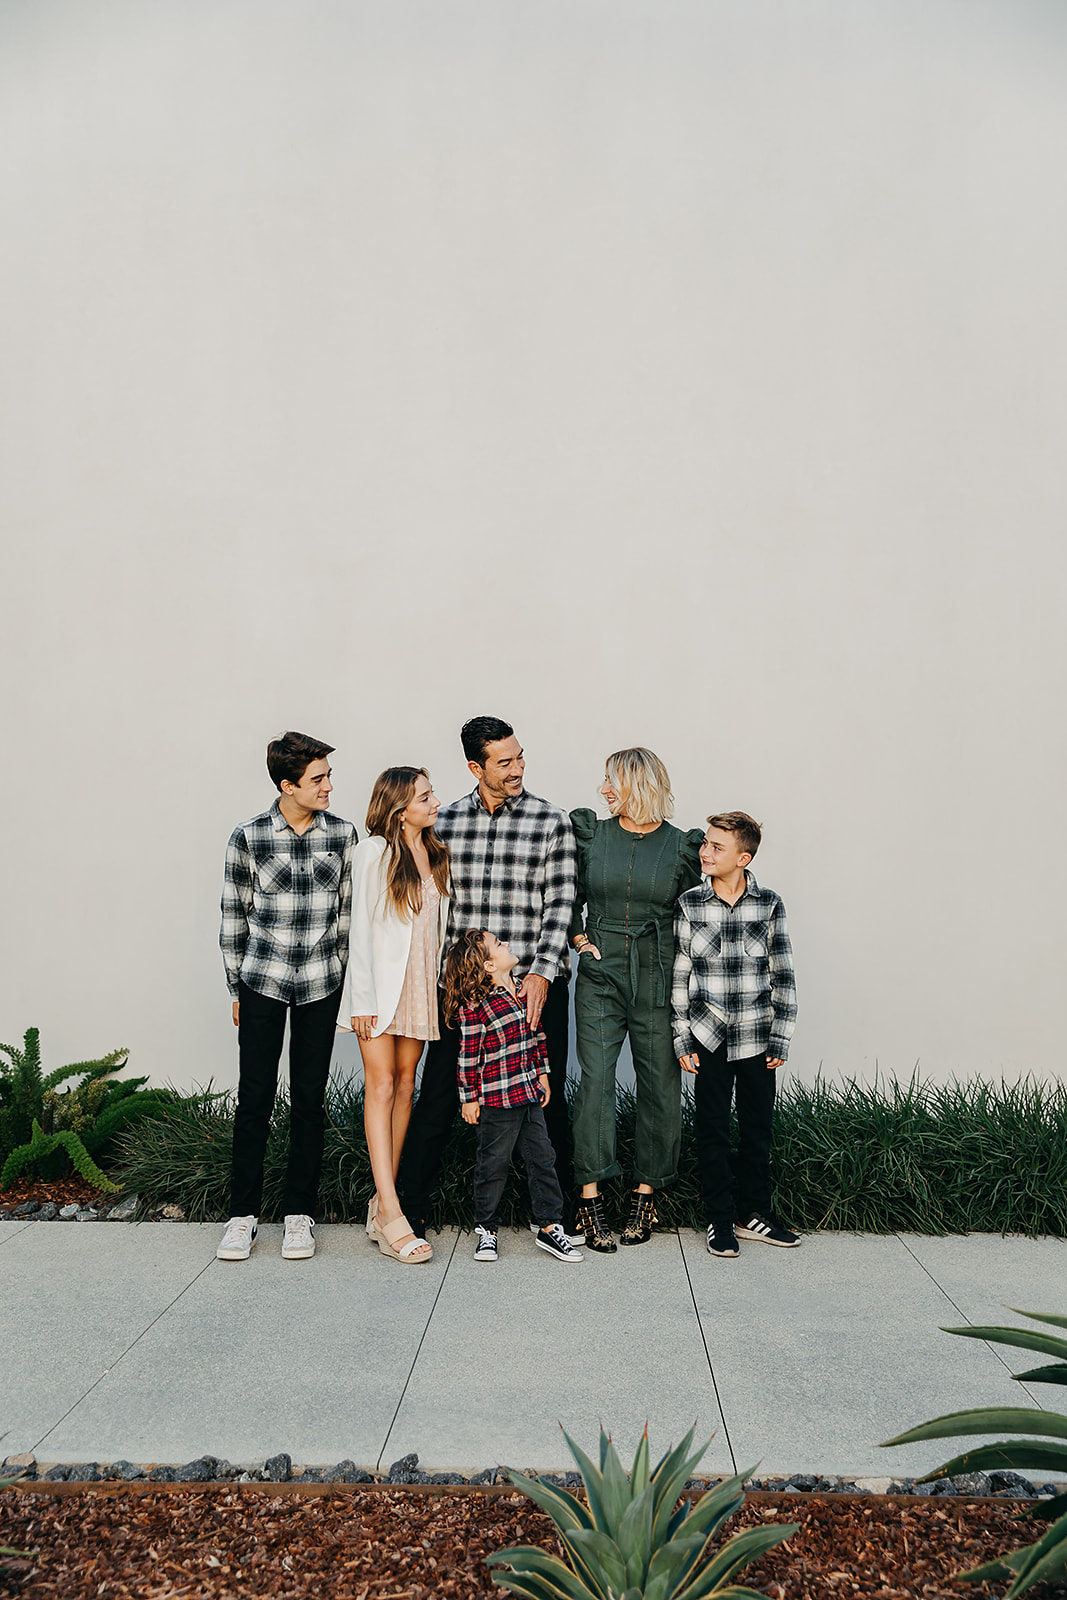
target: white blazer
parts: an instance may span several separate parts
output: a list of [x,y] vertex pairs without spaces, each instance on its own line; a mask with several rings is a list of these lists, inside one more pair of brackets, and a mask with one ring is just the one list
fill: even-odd
[[[343,1013],[338,1024],[349,1030],[352,1016],[377,1016],[371,1037],[382,1035],[393,1020],[399,1002],[411,946],[412,922],[398,915],[387,894],[387,842],[379,836],[370,836],[357,843],[353,855],[352,915],[347,978]],[[450,903],[447,895],[440,897],[438,950],[442,953]]]

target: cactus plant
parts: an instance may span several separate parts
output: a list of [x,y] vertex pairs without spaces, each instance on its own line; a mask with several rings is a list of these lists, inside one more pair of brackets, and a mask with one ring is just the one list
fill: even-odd
[[[987,1469],[1067,1470],[1067,1443],[1049,1442],[1067,1439],[1067,1417],[1047,1410],[1012,1407],[988,1407],[948,1414],[911,1429],[886,1443],[887,1447],[925,1440],[991,1433],[1002,1429],[1014,1432],[1030,1431],[1041,1437],[1007,1440],[966,1451],[932,1470],[922,1481],[933,1481],[961,1473]],[[957,1575],[960,1580],[979,1583],[1010,1577],[1014,1579],[1003,1600],[1014,1600],[1036,1582],[1057,1582],[1067,1577],[1067,1494],[1061,1494],[1034,1508],[1030,1514],[1052,1523],[1041,1539],[980,1567]],[[1067,1339],[1033,1329],[991,1326],[943,1327],[942,1332],[1027,1349],[1061,1358],[1050,1364],[1012,1375],[1016,1382],[1067,1384]],[[1067,1316],[1017,1311],[1019,1315],[1049,1325],[1067,1328]]]
[[678,1503],[688,1478],[711,1442],[689,1456],[695,1428],[651,1470],[647,1426],[637,1448],[631,1473],[626,1473],[608,1434],[600,1430],[600,1468],[564,1434],[585,1484],[586,1504],[548,1482],[507,1469],[513,1486],[531,1498],[555,1523],[569,1562],[530,1546],[511,1547],[486,1557],[486,1565],[507,1569],[491,1573],[494,1583],[532,1600],[703,1600],[711,1595],[726,1600],[763,1600],[756,1591],[732,1585],[728,1581],[739,1569],[797,1532],[797,1524],[754,1527],[737,1534],[709,1557],[708,1544],[728,1517],[744,1503],[743,1482],[750,1472],[721,1481],[694,1503]]

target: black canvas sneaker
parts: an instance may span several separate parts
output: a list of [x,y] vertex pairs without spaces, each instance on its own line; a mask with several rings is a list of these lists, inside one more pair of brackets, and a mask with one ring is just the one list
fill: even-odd
[[498,1239],[497,1232],[476,1225],[475,1229],[476,1239],[476,1247],[473,1258],[477,1262],[496,1262],[498,1258]]
[[580,1252],[573,1247],[561,1224],[557,1223],[539,1229],[535,1241],[538,1247],[562,1261],[569,1263],[580,1263],[583,1258]]
[[762,1214],[752,1212],[745,1221],[738,1221],[735,1225],[735,1232],[739,1238],[767,1243],[776,1246],[789,1248],[798,1246],[801,1241],[799,1235],[789,1230],[777,1221]]
[[721,1258],[735,1259],[739,1258],[739,1246],[732,1227],[727,1223],[711,1223],[707,1229],[707,1252]]

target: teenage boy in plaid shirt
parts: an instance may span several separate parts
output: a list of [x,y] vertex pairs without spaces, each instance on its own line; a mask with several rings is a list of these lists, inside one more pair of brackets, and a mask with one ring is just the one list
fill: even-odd
[[283,1258],[306,1259],[315,1253],[312,1216],[317,1204],[324,1141],[324,1101],[347,957],[351,911],[351,860],[357,832],[350,823],[329,815],[331,745],[289,731],[267,747],[267,767],[280,795],[269,810],[234,830],[227,849],[220,939],[239,1043],[240,1070],[232,1152],[230,1218],[216,1255],[222,1260],[247,1260],[256,1237],[263,1189],[263,1164],[287,1017],[290,1031],[290,1147],[284,1194]]
[[562,1227],[563,1198],[542,1110],[552,1099],[543,1034],[528,1021],[527,1008],[517,993],[512,974],[519,958],[487,929],[465,929],[454,942],[446,959],[444,1016],[461,1033],[458,1080],[462,1117],[479,1130],[474,1178],[476,1262],[495,1262],[498,1257],[497,1215],[513,1152],[518,1151],[526,1168],[538,1247],[567,1264],[582,1261]]
[[[739,1256],[738,1238],[794,1248],[801,1240],[771,1215],[770,1155],[776,1071],[786,1060],[797,1009],[791,949],[783,904],[777,893],[760,887],[747,868],[762,841],[759,825],[743,811],[711,815],[699,855],[704,876],[700,885],[679,897],[675,919],[675,955],[671,1003],[675,1050],[683,1069],[695,1074],[695,1135],[710,1254],[731,1260]],[[735,1089],[739,1136],[736,1166],[737,1206],[733,1205],[730,1159],[730,1108]]]
[[[462,929],[491,926],[516,954],[517,990],[531,1027],[544,1032],[552,1093],[546,1109],[546,1126],[555,1153],[557,1177],[566,1194],[573,1188],[572,1140],[564,1092],[568,1057],[569,981],[568,937],[576,886],[577,861],[573,829],[568,813],[524,789],[525,756],[510,724],[494,717],[476,717],[465,724],[460,735],[469,768],[477,781],[474,791],[438,811],[435,831],[449,846],[452,882],[448,942]],[[457,1074],[460,1033],[446,1022],[424,1057],[421,1084],[405,1143],[400,1179],[405,1213],[419,1237],[425,1237],[425,1221],[446,1144],[458,1109]]]

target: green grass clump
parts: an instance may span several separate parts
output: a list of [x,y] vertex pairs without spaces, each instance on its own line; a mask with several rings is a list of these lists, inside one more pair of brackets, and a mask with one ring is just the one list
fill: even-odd
[[[975,1081],[934,1086],[913,1078],[910,1083],[788,1083],[778,1100],[775,1117],[776,1205],[784,1220],[796,1228],[882,1233],[900,1231],[936,1234],[976,1231],[1067,1237],[1067,1087],[1030,1081],[1014,1085]],[[191,1220],[222,1220],[226,1216],[234,1098],[229,1094],[178,1100],[122,1139],[116,1181],[154,1200],[179,1203]],[[351,1082],[330,1085],[320,1209],[324,1219],[355,1220],[364,1214],[373,1185],[363,1132],[363,1085]],[[457,1117],[446,1152],[430,1225],[473,1225],[472,1179],[477,1131]],[[661,1225],[704,1228],[689,1093],[683,1099],[683,1137],[678,1179],[656,1198]],[[620,1227],[628,1209],[636,1113],[634,1092],[620,1090],[617,1111],[618,1153],[625,1177],[602,1185],[610,1219]],[[280,1216],[288,1145],[288,1102],[279,1094],[265,1160],[264,1218]],[[513,1168],[499,1214],[503,1226],[525,1225],[529,1212],[525,1178]]]

